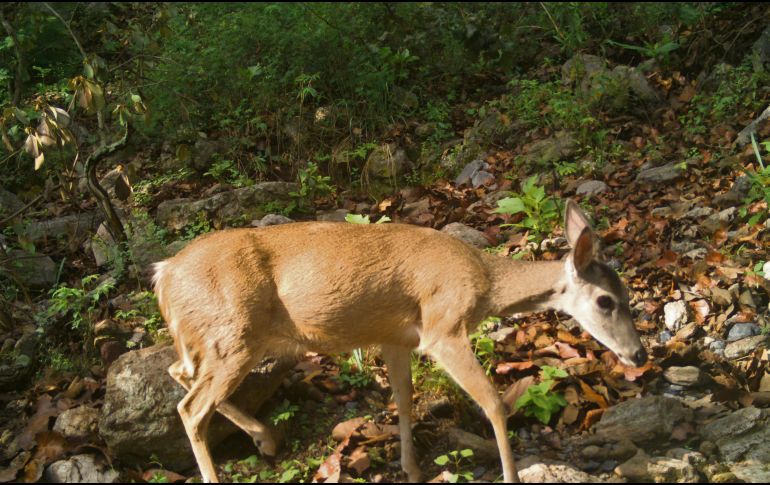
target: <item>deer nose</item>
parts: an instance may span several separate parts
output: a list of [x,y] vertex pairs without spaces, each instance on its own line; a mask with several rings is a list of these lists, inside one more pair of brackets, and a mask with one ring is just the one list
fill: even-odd
[[648,358],[648,356],[647,352],[643,349],[639,349],[634,355],[633,357],[633,361],[636,366],[639,367],[643,365],[647,362]]

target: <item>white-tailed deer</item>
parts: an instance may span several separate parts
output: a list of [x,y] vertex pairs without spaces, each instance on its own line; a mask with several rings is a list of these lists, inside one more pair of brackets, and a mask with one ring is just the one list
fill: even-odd
[[491,422],[501,456],[505,482],[519,481],[506,429],[506,409],[473,353],[467,334],[486,317],[551,308],[569,313],[593,336],[608,347],[627,365],[641,365],[648,359],[631,319],[626,289],[613,269],[594,259],[593,234],[586,219],[575,203],[567,202],[564,230],[573,251],[562,261],[522,262],[487,254],[433,229],[398,224],[296,223],[257,229],[234,229],[204,235],[155,268],[155,292],[180,358],[168,371],[189,392],[177,406],[205,482],[218,481],[205,437],[211,415],[217,410],[250,435],[263,454],[274,456],[276,447],[265,426],[226,401],[249,371],[266,356],[292,355],[305,351],[332,353],[373,345],[380,345],[398,409],[403,469],[414,483],[421,478],[412,437],[411,421],[412,391],[410,352],[415,348],[430,355],[479,404]]

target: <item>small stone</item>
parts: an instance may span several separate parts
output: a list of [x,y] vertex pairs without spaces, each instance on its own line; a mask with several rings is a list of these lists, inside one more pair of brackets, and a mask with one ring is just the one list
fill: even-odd
[[461,223],[455,222],[448,225],[441,229],[441,231],[463,241],[472,246],[479,248],[484,248],[491,245],[482,232]]
[[768,342],[768,335],[758,335],[756,336],[750,337],[728,343],[724,350],[725,357],[729,359],[736,359],[741,358],[751,353],[762,346],[767,346]]
[[700,443],[699,449],[700,453],[706,456],[713,456],[717,454],[718,449],[716,444],[711,441],[705,440]]
[[344,222],[346,217],[349,213],[349,211],[344,209],[335,209],[337,210],[323,211],[316,214],[316,220],[320,221],[335,222]]
[[603,448],[595,445],[591,445],[586,447],[581,450],[581,456],[589,460],[599,460],[604,459],[607,453]]
[[469,449],[473,450],[475,456],[482,460],[494,461],[499,460],[499,453],[495,441],[491,440],[487,440],[477,435],[465,431],[458,428],[452,428],[447,431],[447,436],[450,443],[454,449]]
[[664,306],[664,318],[666,327],[671,331],[676,331],[687,322],[687,306],[685,302],[681,300],[668,303]]
[[707,345],[709,350],[714,353],[718,355],[724,355],[726,347],[726,342],[722,340],[716,340]]
[[639,450],[634,456],[625,462],[617,466],[614,471],[617,475],[632,481],[647,481],[649,476],[648,473],[648,466],[650,458],[643,450]]
[[701,382],[702,378],[702,373],[699,368],[692,366],[686,366],[682,367],[672,366],[664,371],[663,375],[666,380],[672,384],[687,387],[693,386]]
[[675,459],[683,461],[690,464],[690,465],[697,466],[706,462],[706,459],[702,453],[696,451],[690,450],[683,448],[676,448],[666,451],[666,457]]
[[119,473],[103,464],[91,455],[77,455],[65,460],[60,460],[50,465],[46,470],[43,478],[46,482],[53,483],[114,483],[118,481]]
[[684,173],[684,171],[679,164],[672,163],[663,166],[646,169],[639,172],[636,179],[637,182],[642,183],[657,184],[669,182],[680,178]]
[[632,457],[637,453],[638,449],[634,443],[630,440],[624,439],[615,444],[611,447],[608,455],[610,459],[621,460],[626,460]]
[[582,183],[576,190],[576,195],[582,195],[591,196],[606,192],[609,188],[607,184],[602,181],[594,180],[590,180]]
[[86,439],[97,431],[100,412],[93,408],[86,406],[81,406],[76,408],[70,409],[60,414],[56,420],[53,430],[60,433],[64,437],[68,439],[79,440]]
[[661,343],[665,343],[671,340],[672,336],[671,332],[667,331],[669,330],[665,330],[660,333],[659,338],[659,342]]
[[264,227],[289,223],[294,222],[293,220],[287,217],[280,214],[266,214],[261,220],[252,222],[251,226],[260,227]]
[[731,472],[723,472],[712,475],[710,478],[710,483],[734,483],[738,481],[738,480],[735,474]]
[[733,342],[745,338],[755,336],[761,334],[761,327],[755,323],[735,323],[729,332],[726,340],[729,342]]

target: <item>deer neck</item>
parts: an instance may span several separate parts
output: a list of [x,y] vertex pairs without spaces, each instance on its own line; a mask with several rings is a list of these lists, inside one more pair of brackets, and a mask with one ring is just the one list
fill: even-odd
[[511,259],[489,255],[485,255],[484,260],[490,280],[490,292],[487,300],[490,306],[490,315],[506,315],[552,308],[563,288],[565,276],[564,261],[542,261],[534,262],[516,261]]

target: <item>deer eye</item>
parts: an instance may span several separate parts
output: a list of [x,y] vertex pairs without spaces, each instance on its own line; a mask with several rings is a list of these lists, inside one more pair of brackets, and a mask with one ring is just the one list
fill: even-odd
[[613,310],[615,305],[614,301],[608,296],[604,295],[597,298],[596,302],[599,307],[604,310],[609,311]]

